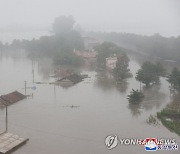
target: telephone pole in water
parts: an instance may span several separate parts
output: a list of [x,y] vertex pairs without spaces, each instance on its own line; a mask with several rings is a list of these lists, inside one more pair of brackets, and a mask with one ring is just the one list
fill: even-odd
[[26,95],[27,83],[27,81],[25,81],[24,84],[25,88],[24,86],[25,92],[25,97]]
[[2,104],[4,104],[6,109],[5,112],[6,112],[5,115],[6,129],[5,133],[6,132],[8,131],[8,103],[7,105],[8,101],[7,101],[3,98],[0,99],[4,100],[5,103]]
[[5,103],[6,105],[6,133],[8,130],[8,115],[7,106],[7,102]]

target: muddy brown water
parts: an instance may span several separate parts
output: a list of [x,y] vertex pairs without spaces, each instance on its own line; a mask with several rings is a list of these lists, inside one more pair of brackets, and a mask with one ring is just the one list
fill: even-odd
[[[165,107],[170,101],[167,79],[161,78],[161,85],[157,91],[152,90],[146,91],[148,98],[139,105],[130,105],[126,98],[132,88],[139,89],[139,83],[133,78],[128,79],[127,82],[122,85],[116,85],[111,79],[99,77],[95,71],[84,70],[90,77],[72,87],[68,88],[46,84],[32,84],[32,62],[26,58],[14,58],[6,56],[0,58],[0,95],[5,94],[17,90],[24,93],[24,81],[27,81],[27,86],[36,86],[37,90],[28,89],[27,94],[33,93],[34,97],[19,102],[8,107],[9,122],[8,122],[9,132],[17,134],[30,139],[27,144],[16,150],[13,154],[56,154],[60,153],[67,154],[118,154],[120,153],[145,154],[144,146],[131,146],[119,145],[112,150],[108,150],[105,145],[105,138],[111,134],[118,135],[119,138],[145,138],[149,137],[164,138],[175,138],[178,144],[180,145],[180,140],[179,136],[171,132],[161,124],[157,126],[150,125],[145,122],[150,115],[156,115],[156,113]],[[49,78],[48,61],[46,66],[39,66],[37,62],[34,63],[35,77],[35,81],[51,82],[53,79]],[[135,60],[131,59],[130,64],[131,71],[134,75],[140,66]],[[0,110],[0,129],[3,130],[5,126],[4,123],[4,110]],[[179,151],[159,151],[156,153],[179,153]]]

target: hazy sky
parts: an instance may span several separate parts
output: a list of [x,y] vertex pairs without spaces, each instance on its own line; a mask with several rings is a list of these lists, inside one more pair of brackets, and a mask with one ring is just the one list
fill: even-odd
[[85,30],[104,31],[112,31],[125,32],[145,34],[153,34],[159,32],[160,34],[169,36],[174,35],[180,35],[180,0],[0,0],[0,27],[4,27],[7,25],[23,25],[46,27],[51,25],[55,17],[62,15],[71,15],[75,17],[76,22],[80,24]]

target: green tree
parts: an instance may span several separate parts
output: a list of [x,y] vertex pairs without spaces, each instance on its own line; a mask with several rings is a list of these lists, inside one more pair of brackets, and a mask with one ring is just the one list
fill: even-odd
[[154,70],[157,75],[160,76],[165,76],[166,72],[161,63],[159,62],[157,62],[154,66]]
[[180,92],[180,72],[176,67],[174,68],[173,69],[170,75],[168,76],[168,80],[166,80],[170,83],[172,88],[177,91]]
[[78,49],[79,50],[84,49],[84,45],[83,40],[79,32],[73,30],[74,20],[72,16],[61,16],[57,18],[56,18],[53,24],[53,30],[55,34],[56,35],[48,36],[43,36],[39,38],[41,39],[33,39],[32,41],[28,41],[24,42],[25,47],[29,52],[29,57],[32,58],[38,58],[45,57],[45,56],[53,59],[55,64],[64,65],[79,65],[82,63],[82,59],[74,55],[73,51],[74,49]]
[[141,68],[141,70],[140,68],[136,74],[136,80],[137,80],[145,84],[147,85],[145,86],[149,86],[150,84],[159,83],[160,79],[159,78],[160,76],[164,76],[165,75],[165,71],[161,64],[157,63],[158,64],[153,64],[149,62],[144,62]]
[[130,103],[134,104],[139,103],[143,100],[144,96],[142,92],[140,92],[137,90],[132,89],[132,90],[128,96],[127,98],[129,102]]
[[128,67],[129,67],[129,59],[127,55],[125,54],[121,54],[123,55],[118,56],[118,60],[116,64],[116,67],[113,71],[114,75],[116,79],[116,81],[121,81],[127,78],[128,77],[132,76],[130,73],[130,71]]

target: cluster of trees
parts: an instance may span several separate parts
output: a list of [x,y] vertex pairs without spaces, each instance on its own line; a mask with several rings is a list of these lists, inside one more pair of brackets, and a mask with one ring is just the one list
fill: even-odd
[[137,80],[145,84],[147,88],[150,84],[154,84],[159,83],[159,80],[160,76],[164,76],[165,75],[165,71],[162,65],[159,63],[154,64],[149,62],[145,62],[141,67],[141,69],[139,69],[136,75],[136,80]]
[[11,44],[7,45],[9,44],[4,45],[0,43],[0,48],[4,49],[5,50],[9,50],[14,49],[12,50],[20,49],[24,49],[28,51],[30,59],[31,58],[37,58],[48,57],[53,59],[56,64],[62,64],[68,65],[66,64],[73,65],[78,65],[82,63],[82,59],[76,56],[73,52],[74,48],[79,50],[84,49],[84,43],[80,33],[75,30],[74,29],[75,22],[72,16],[60,16],[55,19],[53,25],[53,31],[54,35],[50,36],[43,36],[39,38],[41,39],[34,39],[30,41],[26,40],[22,40],[22,41],[18,40],[14,40]]
[[[146,87],[149,87],[150,85],[157,84],[160,82],[160,78],[161,76],[165,76],[165,70],[161,64],[159,63],[154,64],[150,62],[144,62],[143,64],[136,74],[136,80],[137,80],[146,85]],[[140,91],[136,90],[132,90],[130,94],[129,93],[127,100],[128,98],[129,103],[138,103],[142,101],[144,97],[143,93],[141,92],[141,88],[140,86]]]
[[117,61],[115,69],[113,71],[115,78],[117,82],[122,81],[127,78],[130,77],[132,77],[132,74],[130,73],[129,64],[129,59],[127,55],[123,53],[124,54],[122,54],[116,58],[119,60]]
[[179,61],[180,57],[180,36],[178,37],[173,37],[167,38],[162,36],[158,34],[154,34],[153,36],[145,36],[133,34],[123,33],[118,33],[114,32],[110,33],[92,32],[89,32],[88,35],[105,41],[110,41],[116,44],[130,49],[135,51],[142,52],[148,54],[152,56],[160,57],[164,59],[169,59],[177,61]]
[[4,44],[5,43],[0,42],[0,51],[6,51],[15,50],[24,49],[25,48],[26,40],[21,40],[23,41],[16,39],[14,39],[10,45],[8,42]]
[[82,63],[82,59],[74,54],[73,55],[73,51],[75,48],[79,50],[84,49],[84,45],[83,40],[79,32],[75,31],[73,27],[74,27],[75,22],[72,16],[60,16],[55,19],[53,25],[53,29],[54,35],[50,36],[44,36],[42,37],[38,40],[34,40],[27,42],[26,46],[26,50],[28,50],[30,54],[30,57],[38,57],[47,56],[53,58],[53,59],[56,64],[65,65],[78,65]]
[[[154,64],[149,62],[144,62],[143,64],[136,74],[136,80],[137,80],[146,85],[146,87],[147,87],[154,84],[158,84],[160,81],[159,77],[164,77],[165,75],[165,70],[161,64],[159,63]],[[167,81],[171,84],[170,88],[170,92],[178,92],[176,93],[180,94],[180,70],[179,70],[176,68],[174,68],[169,76],[165,76],[167,77]],[[143,94],[137,90],[132,90],[132,91],[129,96],[128,94],[128,99],[130,103],[139,102],[143,99],[143,97],[139,97],[143,95]]]
[[138,103],[142,101],[144,97],[143,93],[137,90],[132,89],[131,93],[129,94],[127,98],[129,102],[130,103],[134,104]]

